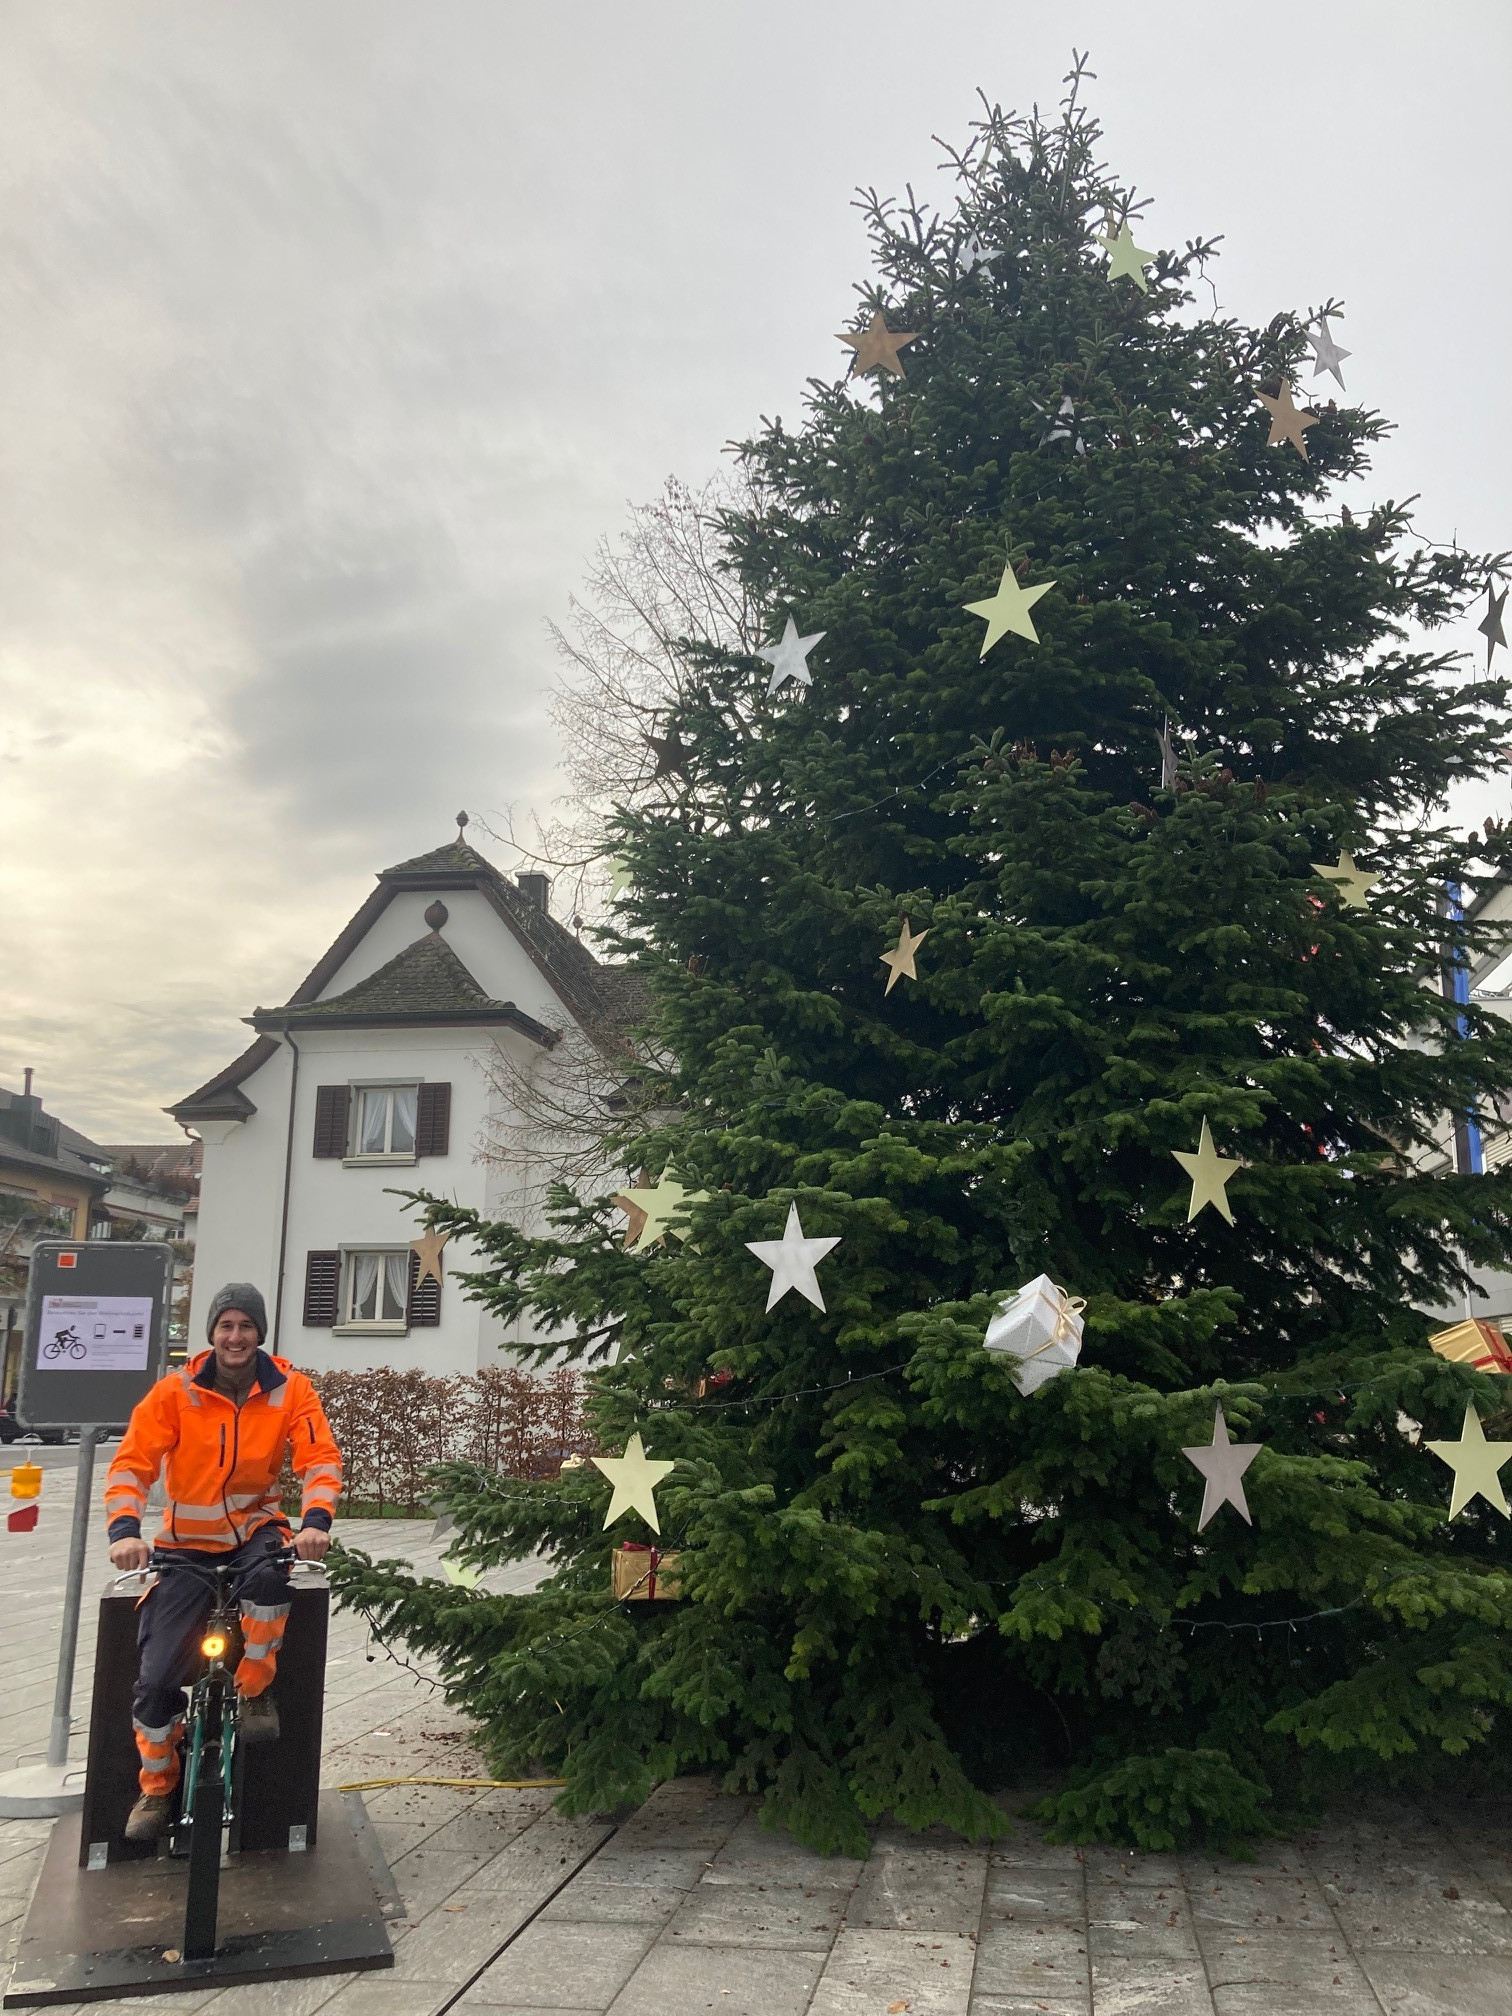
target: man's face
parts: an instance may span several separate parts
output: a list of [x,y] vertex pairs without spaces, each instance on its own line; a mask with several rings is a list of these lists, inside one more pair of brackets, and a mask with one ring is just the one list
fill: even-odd
[[254,1360],[259,1344],[257,1329],[250,1317],[240,1310],[231,1307],[219,1315],[213,1328],[211,1340],[218,1366],[229,1375],[238,1376],[244,1373]]

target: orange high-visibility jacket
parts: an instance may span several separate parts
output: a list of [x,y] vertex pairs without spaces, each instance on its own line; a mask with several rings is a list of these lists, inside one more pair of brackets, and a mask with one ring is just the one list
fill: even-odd
[[341,1459],[311,1381],[284,1359],[258,1350],[254,1385],[240,1408],[214,1387],[214,1352],[208,1351],[158,1381],[136,1408],[106,1476],[105,1507],[111,1541],[140,1535],[148,1492],[166,1461],[167,1505],[155,1545],[221,1551],[233,1549],[269,1522],[284,1523],[277,1486],[286,1450],[302,1487],[302,1522],[329,1530],[341,1485]]

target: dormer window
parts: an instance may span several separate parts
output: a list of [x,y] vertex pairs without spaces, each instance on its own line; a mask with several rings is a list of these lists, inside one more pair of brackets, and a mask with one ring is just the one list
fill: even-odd
[[353,1119],[350,1153],[362,1157],[414,1157],[416,1149],[416,1130],[419,1086],[412,1083],[357,1087],[352,1103]]

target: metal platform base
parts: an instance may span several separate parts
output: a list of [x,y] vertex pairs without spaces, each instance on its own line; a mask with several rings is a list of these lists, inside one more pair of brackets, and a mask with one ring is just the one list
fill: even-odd
[[183,1933],[188,1861],[166,1857],[80,1868],[80,1817],[71,1814],[55,1821],[6,1992],[0,2002],[5,2009],[62,2004],[393,1966],[371,1840],[361,1840],[341,1794],[321,1792],[317,1844],[306,1852],[257,1851],[235,1856],[221,1872],[218,1952],[206,1960],[177,1959]]
[[85,1769],[84,1763],[57,1765],[36,1763],[0,1774],[0,1818],[26,1818],[53,1817],[79,1811],[83,1805]]

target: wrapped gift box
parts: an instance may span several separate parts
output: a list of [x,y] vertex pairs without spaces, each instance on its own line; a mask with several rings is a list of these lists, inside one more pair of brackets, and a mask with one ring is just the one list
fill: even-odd
[[1468,1319],[1431,1336],[1429,1343],[1434,1352],[1451,1362],[1468,1364],[1483,1372],[1512,1374],[1512,1355],[1499,1325],[1488,1320]]
[[611,1556],[613,1597],[617,1600],[679,1600],[682,1594],[680,1582],[680,1552],[676,1550],[664,1552],[648,1544],[627,1542]]
[[1011,1356],[1019,1361],[1012,1375],[1020,1393],[1027,1395],[1063,1370],[1075,1365],[1081,1346],[1083,1323],[1081,1298],[1071,1298],[1045,1274],[1025,1285],[1003,1304],[990,1323],[984,1341],[986,1350]]

